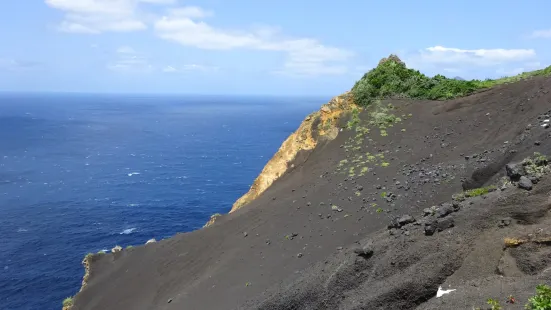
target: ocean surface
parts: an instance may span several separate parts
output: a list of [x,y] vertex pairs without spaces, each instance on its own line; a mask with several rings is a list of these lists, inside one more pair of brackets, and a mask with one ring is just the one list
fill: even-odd
[[61,310],[61,301],[79,290],[84,271],[81,262],[86,253],[110,249],[115,246],[141,245],[151,238],[160,239],[201,228],[213,213],[227,213],[236,199],[246,192],[253,181],[284,140],[293,132],[308,113],[317,109],[330,98],[303,98],[141,95],[39,94],[0,93],[0,309]]

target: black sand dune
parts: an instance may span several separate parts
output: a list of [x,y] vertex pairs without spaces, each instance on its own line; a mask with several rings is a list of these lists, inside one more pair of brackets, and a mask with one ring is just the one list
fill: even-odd
[[[538,152],[551,155],[551,130],[540,126],[551,108],[551,77],[538,77],[512,84],[499,86],[464,98],[444,102],[428,101],[394,100],[383,102],[384,107],[390,103],[395,107],[385,112],[401,118],[383,131],[369,123],[374,106],[360,114],[361,124],[370,133],[344,129],[335,140],[319,145],[312,153],[302,154],[291,169],[256,200],[236,212],[223,216],[210,227],[144,246],[94,257],[87,285],[75,298],[74,310],[142,310],[187,309],[192,310],[263,309],[469,309],[486,306],[487,298],[497,299],[505,309],[522,309],[537,284],[551,280],[551,248],[544,242],[527,242],[517,247],[504,248],[504,238],[532,239],[551,235],[550,198],[551,176],[543,176],[530,192],[511,184],[501,185],[501,178],[506,175],[505,164],[519,161]],[[487,194],[452,202],[452,195],[492,184],[498,185]],[[439,286],[457,290],[440,298],[435,298]],[[423,210],[437,205],[435,215],[424,216]],[[515,304],[506,304],[505,299],[512,294],[519,301]],[[387,228],[395,217],[403,218],[391,228]]]

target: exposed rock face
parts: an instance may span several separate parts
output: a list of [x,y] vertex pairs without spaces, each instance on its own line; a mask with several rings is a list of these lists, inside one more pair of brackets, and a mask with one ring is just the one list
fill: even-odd
[[[263,169],[252,185],[249,191],[235,202],[232,207],[230,213],[235,211],[252,201],[260,195],[289,169],[289,163],[293,161],[300,151],[312,151],[322,139],[328,140],[332,140],[336,138],[339,131],[338,122],[345,113],[352,110],[356,105],[352,102],[351,93],[347,92],[339,96],[332,98],[328,103],[323,105],[320,110],[307,116],[298,129],[285,140],[277,152],[270,160]],[[214,220],[212,217],[206,226],[210,226]]]
[[204,228],[208,227],[214,224],[217,219],[217,218],[221,216],[221,214],[215,214],[211,216],[209,220],[203,227]]

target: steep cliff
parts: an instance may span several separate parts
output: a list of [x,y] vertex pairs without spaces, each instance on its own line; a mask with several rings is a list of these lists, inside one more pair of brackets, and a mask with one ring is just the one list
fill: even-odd
[[[258,197],[289,169],[293,165],[291,163],[301,151],[312,151],[320,141],[332,140],[336,138],[339,132],[338,124],[340,119],[349,112],[358,108],[353,102],[350,91],[333,98],[326,104],[322,105],[320,110],[307,116],[296,131],[285,140],[277,152],[269,161],[255,180],[247,193],[242,196],[234,203],[230,213],[235,211],[246,205]],[[214,222],[212,218],[208,225],[209,227]]]

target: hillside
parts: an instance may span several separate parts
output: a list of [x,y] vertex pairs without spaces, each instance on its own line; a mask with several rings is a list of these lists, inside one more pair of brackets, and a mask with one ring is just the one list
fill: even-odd
[[[550,209],[551,176],[546,154],[551,155],[549,120],[551,113],[551,68],[501,80],[469,81],[424,76],[391,56],[357,82],[351,92],[337,97],[319,111],[310,115],[270,161],[249,192],[235,205],[230,214],[215,217],[206,228],[130,249],[86,257],[85,285],[73,300],[72,310],[113,309],[406,309],[486,309],[488,298],[496,299],[504,309],[523,309],[539,283],[551,284]],[[456,290],[436,299],[438,287]],[[511,294],[516,303],[506,303]]]

